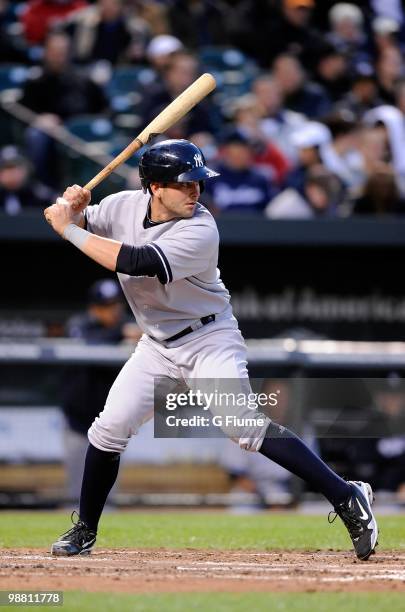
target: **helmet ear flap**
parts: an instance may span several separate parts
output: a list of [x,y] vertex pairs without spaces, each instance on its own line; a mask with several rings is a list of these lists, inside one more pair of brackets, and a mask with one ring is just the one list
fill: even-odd
[[144,179],[141,180],[141,185],[143,193],[145,193],[145,194],[149,192],[150,195],[153,195],[152,192],[150,185],[150,181],[148,181]]

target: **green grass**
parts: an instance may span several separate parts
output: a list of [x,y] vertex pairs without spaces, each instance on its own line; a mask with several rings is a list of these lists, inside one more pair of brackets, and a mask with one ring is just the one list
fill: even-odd
[[356,612],[360,610],[371,612],[399,612],[405,609],[403,593],[297,593],[243,593],[239,594],[221,593],[194,593],[178,595],[174,594],[141,595],[65,592],[63,607],[48,608],[42,607],[34,609],[46,611],[52,610],[90,612],[109,611],[128,612],[245,612],[249,610],[256,612]]
[[[238,516],[217,512],[166,512],[141,513],[117,512],[104,515],[100,528],[99,546],[105,548],[111,547],[150,548],[162,547],[175,548],[250,549],[264,550],[279,549],[320,549],[349,550],[351,546],[347,533],[339,521],[329,526],[326,516],[304,516],[294,513],[277,514],[267,513],[244,516]],[[396,612],[405,611],[404,592],[366,593],[187,593],[138,594],[92,593],[72,591],[64,594],[65,600],[62,608],[39,607],[34,609],[90,612],[94,611],[107,612],[243,612],[250,610],[257,612],[356,612],[361,609],[370,612]],[[49,548],[51,541],[69,527],[69,516],[58,512],[0,512],[0,548],[35,547]],[[379,551],[386,549],[405,549],[405,522],[402,516],[382,516],[379,521],[381,532]]]
[[[225,513],[180,512],[142,513],[115,512],[103,516],[99,531],[98,546],[103,547],[155,548],[160,547],[176,548],[249,549],[265,550],[278,549],[320,549],[349,550],[351,545],[347,532],[339,520],[332,525],[328,524],[326,516],[305,516],[294,513],[277,514],[269,513],[241,516],[230,515]],[[54,538],[71,527],[69,517],[65,514],[54,512],[0,512],[0,547],[44,547],[48,549]],[[381,534],[379,541],[379,549],[405,549],[405,521],[402,515],[380,517],[379,522]]]

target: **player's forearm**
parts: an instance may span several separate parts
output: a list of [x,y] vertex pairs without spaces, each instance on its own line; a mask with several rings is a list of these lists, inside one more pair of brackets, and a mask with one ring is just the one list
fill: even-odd
[[149,244],[138,247],[133,246],[117,241],[95,235],[71,223],[66,226],[62,233],[64,238],[73,244],[89,257],[107,269],[132,276],[142,276],[157,277],[162,284],[166,284],[172,280],[170,265],[159,247],[155,244]]
[[70,224],[65,229],[63,233],[64,238],[73,244],[89,257],[104,267],[112,271],[116,271],[117,262],[117,258],[123,244],[117,241],[95,235],[74,224]]

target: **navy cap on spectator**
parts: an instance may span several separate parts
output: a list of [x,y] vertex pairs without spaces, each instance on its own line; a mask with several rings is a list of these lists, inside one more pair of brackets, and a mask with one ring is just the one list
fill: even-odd
[[253,146],[253,142],[247,135],[236,129],[230,129],[225,131],[224,131],[220,139],[221,145],[236,144],[243,144],[247,146]]
[[107,305],[123,301],[122,300],[122,292],[119,283],[112,279],[103,279],[94,283],[90,288],[88,294],[88,303],[95,305]]
[[27,165],[28,161],[22,154],[16,146],[12,145],[7,145],[0,149],[0,168],[11,167],[21,165]]
[[318,61],[333,56],[341,56],[345,57],[345,53],[341,51],[338,47],[334,42],[325,41],[319,46],[317,57]]
[[363,81],[371,81],[369,80],[375,81],[375,74],[372,65],[367,62],[359,62],[355,67],[353,71],[351,76],[352,78],[352,82]]

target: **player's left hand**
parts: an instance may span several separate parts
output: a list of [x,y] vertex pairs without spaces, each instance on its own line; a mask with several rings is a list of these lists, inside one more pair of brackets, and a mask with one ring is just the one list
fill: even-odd
[[47,221],[58,234],[62,236],[65,229],[69,224],[73,223],[77,224],[77,213],[72,208],[69,202],[60,196],[56,201],[56,203],[44,210],[44,215]]

